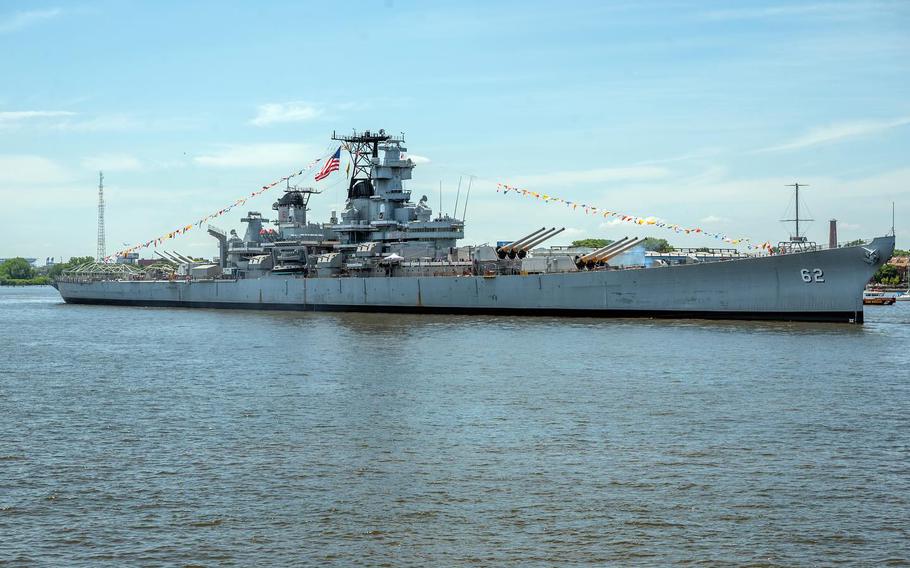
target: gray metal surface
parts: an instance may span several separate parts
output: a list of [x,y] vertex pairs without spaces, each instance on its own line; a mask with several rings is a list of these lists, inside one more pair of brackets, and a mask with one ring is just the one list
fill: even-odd
[[58,288],[65,301],[159,305],[316,310],[325,309],[395,311],[512,311],[530,314],[578,311],[587,315],[713,317],[807,320],[862,321],[862,291],[869,278],[894,249],[894,237],[880,237],[868,245],[767,257],[635,270],[600,270],[559,274],[446,277],[307,278],[292,276],[266,276],[258,279],[195,281],[136,281],[58,282]]

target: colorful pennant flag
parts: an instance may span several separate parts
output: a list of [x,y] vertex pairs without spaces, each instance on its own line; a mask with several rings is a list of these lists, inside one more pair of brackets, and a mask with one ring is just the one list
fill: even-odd
[[582,209],[585,214],[599,215],[605,218],[612,218],[625,222],[641,225],[653,226],[686,234],[698,234],[714,238],[733,245],[744,245],[750,250],[761,250],[772,251],[772,246],[770,242],[756,244],[749,238],[743,237],[733,238],[721,233],[710,232],[698,227],[686,227],[668,222],[654,216],[643,217],[630,215],[600,207],[571,201],[558,197],[539,193],[502,183],[496,183],[498,193],[518,195],[529,197],[548,203],[561,203],[575,210]]
[[[186,233],[194,228],[202,228],[203,224],[210,220],[224,215],[235,207],[242,206],[250,199],[255,198],[283,182],[295,177],[303,175],[324,159],[321,157],[314,160],[301,169],[270,183],[264,185],[258,190],[252,192],[247,196],[237,199],[230,205],[203,217],[192,223],[180,227],[159,237],[132,246],[105,257],[104,261],[109,262],[117,258],[144,248],[155,247],[164,242]],[[340,148],[332,155],[332,160],[338,160],[340,156]],[[337,163],[333,171],[338,169]]]

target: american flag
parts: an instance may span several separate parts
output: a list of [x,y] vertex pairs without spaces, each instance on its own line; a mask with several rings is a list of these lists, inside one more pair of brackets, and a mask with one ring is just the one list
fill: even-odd
[[315,176],[315,180],[319,181],[329,176],[333,172],[338,171],[340,166],[340,154],[341,148],[340,146],[333,155],[324,165],[320,172]]

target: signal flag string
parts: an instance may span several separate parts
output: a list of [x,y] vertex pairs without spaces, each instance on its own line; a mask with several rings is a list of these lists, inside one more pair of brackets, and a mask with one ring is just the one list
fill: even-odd
[[140,244],[133,245],[104,258],[105,263],[116,259],[116,257],[125,255],[138,250],[151,247],[156,248],[159,244],[184,234],[195,228],[202,228],[203,224],[210,220],[224,215],[236,207],[244,205],[248,200],[257,197],[281,183],[306,173],[327,157],[323,156],[313,160],[303,168],[279,179],[264,185],[259,189],[246,196],[239,198],[232,203],[191,223]]
[[698,234],[717,239],[730,244],[737,245],[743,244],[750,250],[764,250],[773,253],[773,247],[769,241],[761,243],[753,243],[752,239],[745,237],[734,238],[722,233],[717,233],[705,230],[699,227],[686,227],[668,222],[654,216],[642,217],[623,213],[583,203],[568,200],[555,196],[541,193],[497,182],[497,193],[518,195],[531,198],[548,203],[561,203],[576,211],[580,209],[586,214],[598,215],[607,218],[613,218],[618,221],[641,225],[652,226],[674,231],[679,234]]

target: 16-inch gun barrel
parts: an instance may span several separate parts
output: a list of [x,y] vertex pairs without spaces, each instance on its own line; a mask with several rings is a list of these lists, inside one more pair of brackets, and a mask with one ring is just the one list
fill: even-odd
[[635,237],[635,238],[610,251],[600,256],[595,260],[600,263],[605,263],[612,259],[642,243],[645,239],[641,237]]
[[535,239],[521,246],[516,254],[520,258],[524,258],[529,250],[534,247],[539,245],[545,241],[564,231],[565,227],[558,229],[558,230],[554,227]]
[[624,243],[629,240],[629,237],[623,237],[623,238],[598,249],[579,258],[579,262],[584,263],[591,262],[600,256],[620,246]]
[[541,227],[540,229],[517,240],[505,245],[497,249],[497,252],[500,258],[504,258],[509,253],[513,252],[516,248],[540,235],[542,232],[546,231],[546,227]]

